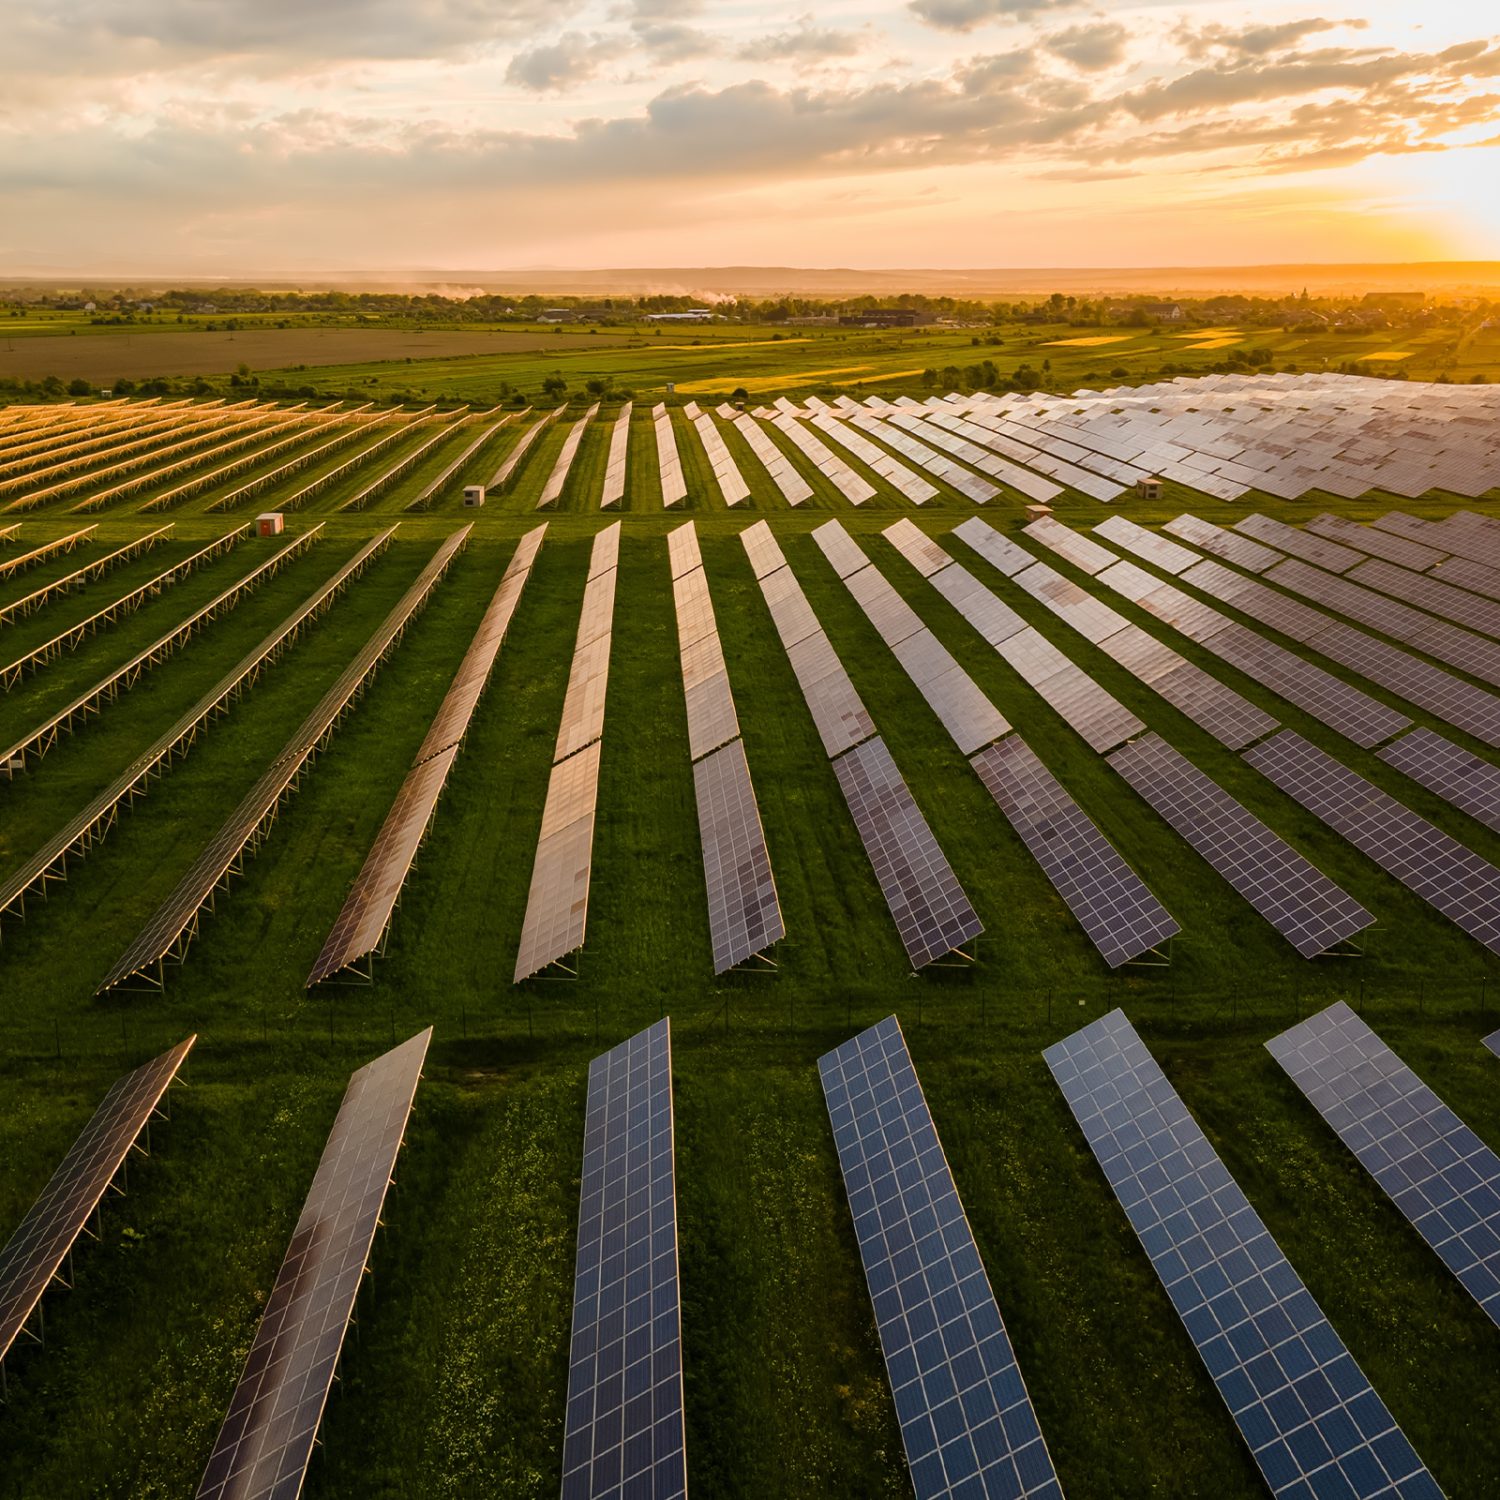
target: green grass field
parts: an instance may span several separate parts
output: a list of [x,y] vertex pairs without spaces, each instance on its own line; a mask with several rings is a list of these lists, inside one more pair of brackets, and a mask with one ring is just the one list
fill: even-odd
[[[956,542],[944,543],[1035,626],[1379,916],[1362,959],[1304,963],[1181,842],[878,535],[902,513],[939,538],[975,508],[950,492],[915,513],[889,490],[856,512],[821,478],[806,506],[789,510],[732,429],[724,437],[752,484],[752,502],[733,513],[712,497],[702,445],[677,415],[690,507],[663,514],[644,400],[633,426],[586,947],[577,980],[509,985],[592,537],[611,408],[589,429],[557,512],[532,511],[564,434],[546,432],[510,489],[476,513],[460,509],[459,485],[488,476],[520,437],[521,423],[500,432],[421,515],[402,508],[470,439],[455,433],[365,513],[338,513],[359,472],[287,517],[292,530],[325,520],[323,539],[0,792],[0,877],[7,875],[377,529],[401,520],[395,544],[58,886],[0,939],[0,1238],[20,1219],[114,1077],[192,1031],[200,1037],[171,1114],[77,1259],[75,1285],[46,1299],[46,1347],[17,1347],[0,1416],[0,1495],[183,1497],[197,1484],[350,1071],[430,1023],[434,1044],[307,1490],[320,1498],[556,1494],[587,1062],[664,1013],[673,1019],[689,1476],[698,1496],[902,1496],[909,1485],[816,1069],[819,1054],[890,1012],[900,1016],[1064,1487],[1071,1497],[1258,1495],[1260,1478],[1041,1060],[1044,1046],[1121,1004],[1448,1494],[1481,1497],[1500,1490],[1500,1437],[1486,1418],[1500,1336],[1272,1062],[1261,1044],[1296,1019],[1346,997],[1491,1145],[1500,1146],[1500,1091],[1480,1037],[1499,1023],[1495,960]],[[836,514],[1183,924],[1171,967],[1110,975],[809,535]],[[767,517],[986,927],[973,971],[913,977],[737,536]],[[775,977],[713,977],[665,533],[696,522],[788,931]],[[160,993],[92,998],[96,983],[443,539],[470,520],[472,539]],[[522,532],[545,518],[547,538],[369,986],[304,991],[303,982]],[[250,540],[0,698],[0,745],[15,739],[243,573],[272,544]],[[0,633],[0,655],[19,655],[243,518],[209,512],[210,490],[177,508],[174,540]],[[1495,862],[1500,839],[1176,636],[1170,643]],[[727,381],[857,362],[853,336],[829,349],[717,351]],[[1171,486],[1160,504],[1127,503],[1136,520],[1243,514]],[[146,529],[148,490],[98,513],[100,549]],[[1367,519],[1396,503],[1311,497],[1273,512],[1294,522],[1327,508]],[[81,552],[0,584],[3,604],[78,565]],[[624,350],[615,380],[642,390],[670,365]],[[58,506],[23,518],[23,546],[76,527]],[[254,498],[249,516],[317,477],[313,467]],[[869,356],[921,369],[941,353],[933,342],[909,364],[901,341]],[[1073,496],[1056,513],[1083,527],[1109,512]],[[985,519],[1013,534],[1025,517],[1005,499]],[[1438,495],[1401,508],[1436,518],[1462,502]]]
[[1005,378],[1029,364],[1049,390],[1139,381],[1170,363],[1185,371],[1210,371],[1237,351],[1268,350],[1276,368],[1335,369],[1351,361],[1368,363],[1372,372],[1401,371],[1414,379],[1500,377],[1500,330],[1294,330],[1245,326],[1189,330],[1073,327],[1067,324],[1008,323],[986,328],[927,327],[901,330],[726,323],[605,327],[508,325],[484,330],[329,325],[307,321],[280,329],[250,317],[234,332],[199,317],[182,323],[94,327],[61,314],[51,320],[0,320],[0,377],[84,379],[100,384],[155,375],[226,377],[243,364],[275,384],[324,391],[490,401],[504,385],[534,395],[545,377],[560,374],[577,394],[592,377],[655,399],[673,382],[682,396],[723,396],[742,386],[759,400],[787,391],[913,388],[924,370],[960,370],[989,359]]

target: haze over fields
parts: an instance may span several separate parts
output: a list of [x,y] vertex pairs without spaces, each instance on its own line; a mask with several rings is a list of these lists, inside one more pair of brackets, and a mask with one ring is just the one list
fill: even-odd
[[[1154,275],[1162,289],[1192,291],[1192,267],[1471,260],[1493,255],[1500,240],[1500,22],[1473,2],[1413,8],[1393,0],[1143,3],[1072,0],[845,0],[810,11],[698,0],[423,0],[215,0],[0,0],[0,273],[10,277],[327,277],[472,283],[520,267],[574,287],[579,267],[928,267],[954,275],[971,266],[1179,268]],[[1055,289],[1032,272],[995,281],[993,294]],[[1089,290],[1127,289],[1097,272]]]

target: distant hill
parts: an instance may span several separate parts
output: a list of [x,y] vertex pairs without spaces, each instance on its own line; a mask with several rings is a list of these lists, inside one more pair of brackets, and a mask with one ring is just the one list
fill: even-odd
[[768,297],[791,295],[819,298],[914,293],[986,299],[1046,295],[1149,295],[1199,298],[1233,294],[1279,296],[1303,291],[1332,296],[1408,290],[1450,295],[1500,296],[1500,261],[1313,264],[1214,267],[950,269],[896,268],[877,270],[751,266],[589,269],[529,268],[506,270],[413,268],[403,273],[377,275],[361,271],[301,278],[244,274],[212,277],[102,276],[59,278],[0,278],[0,284],[71,291],[83,286],[103,290],[125,285],[142,289],[202,285],[314,290],[435,291],[457,296],[481,291],[587,296],[666,294],[696,296],[708,300],[737,296]]

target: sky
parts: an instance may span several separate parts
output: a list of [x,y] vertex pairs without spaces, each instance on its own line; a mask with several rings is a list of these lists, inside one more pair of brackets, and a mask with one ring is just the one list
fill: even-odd
[[878,268],[1169,266],[1500,258],[1500,11],[1489,0],[1123,3],[1048,0],[826,0],[815,7],[705,0],[0,0],[0,275],[379,275],[510,268],[747,265]]

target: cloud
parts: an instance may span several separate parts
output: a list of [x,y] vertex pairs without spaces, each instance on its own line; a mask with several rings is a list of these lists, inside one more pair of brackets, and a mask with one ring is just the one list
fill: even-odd
[[699,28],[669,19],[656,20],[640,19],[632,23],[631,29],[637,43],[655,62],[666,64],[710,56],[719,50],[718,40],[709,33]]
[[989,23],[1027,19],[1042,13],[1078,8],[1082,0],[910,0],[907,9],[919,19],[931,26],[945,30],[966,32]]
[[535,92],[562,91],[576,87],[595,76],[602,67],[619,56],[621,47],[614,39],[569,32],[556,41],[521,52],[512,57],[505,74],[506,82]]
[[856,32],[815,27],[810,16],[802,16],[795,29],[766,35],[740,47],[735,55],[742,60],[759,63],[784,61],[805,64],[852,56],[862,50],[865,40]]
[[69,70],[76,52],[113,54],[118,66],[125,48],[131,63],[145,57],[166,68],[193,61],[235,61],[246,67],[274,62],[296,71],[327,62],[412,59],[452,56],[514,42],[572,12],[577,0],[554,4],[538,0],[358,0],[86,0],[29,0],[6,19],[7,52],[47,58],[52,67]]
[[1199,60],[1217,50],[1242,56],[1259,57],[1286,50],[1309,36],[1345,28],[1358,30],[1365,29],[1369,23],[1361,19],[1334,21],[1321,18],[1308,18],[1276,24],[1234,29],[1216,23],[1202,28],[1186,23],[1177,28],[1174,37],[1192,59]]
[[1098,71],[1113,67],[1124,59],[1130,32],[1118,23],[1096,22],[1071,27],[1046,37],[1045,45],[1049,51],[1064,58],[1083,71]]

